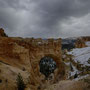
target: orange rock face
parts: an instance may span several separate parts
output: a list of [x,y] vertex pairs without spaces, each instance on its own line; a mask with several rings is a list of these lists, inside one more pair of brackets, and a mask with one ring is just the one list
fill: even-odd
[[83,40],[86,41],[90,41],[90,36],[86,36],[82,37]]
[[78,38],[75,44],[76,49],[77,48],[81,48],[86,47],[86,46],[85,42],[90,41],[90,36],[86,36]]
[[78,38],[75,44],[76,49],[77,48],[81,48],[86,47],[85,42],[82,38]]
[[[42,58],[46,56],[48,56],[54,59],[57,65],[57,68],[53,74],[53,82],[58,81],[56,80],[64,79],[65,71],[64,66],[62,62],[61,45],[61,39],[53,40],[55,39],[42,40],[40,37],[39,39],[29,38],[8,37],[0,37],[0,58],[2,58],[2,60],[0,60],[1,61],[2,61],[11,65],[22,69],[23,68],[25,68],[28,72],[29,70],[30,76],[30,81],[32,85],[41,85],[39,84],[44,83],[43,80],[45,79],[41,73],[40,72],[39,63],[41,59]],[[2,35],[1,33],[0,35]]]
[[0,37],[6,37],[8,36],[4,33],[4,29],[2,28],[0,28]]

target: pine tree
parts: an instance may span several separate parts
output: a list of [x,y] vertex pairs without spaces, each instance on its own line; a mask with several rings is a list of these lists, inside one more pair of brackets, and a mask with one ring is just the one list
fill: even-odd
[[70,70],[73,71],[73,68],[71,62],[70,65]]
[[16,80],[17,80],[17,84],[18,90],[24,90],[26,86],[24,83],[23,79],[20,73],[19,73]]
[[77,71],[75,75],[74,74],[74,79],[78,77]]

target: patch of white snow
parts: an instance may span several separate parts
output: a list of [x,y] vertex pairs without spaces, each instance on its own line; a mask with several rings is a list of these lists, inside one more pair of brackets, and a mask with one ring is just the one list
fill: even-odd
[[86,44],[89,48],[90,46],[90,41],[89,41],[87,42],[86,43]]
[[74,61],[77,63],[79,60],[80,64],[83,64],[85,66],[90,66],[90,65],[87,61],[89,60],[90,56],[90,47],[86,47],[84,48],[78,48],[74,49],[70,52],[67,53],[70,54],[74,56]]

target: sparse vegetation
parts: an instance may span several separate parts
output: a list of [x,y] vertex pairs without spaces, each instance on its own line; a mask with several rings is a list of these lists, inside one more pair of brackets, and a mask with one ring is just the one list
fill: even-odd
[[24,90],[26,86],[20,73],[19,73],[16,80],[17,80],[17,86],[18,90]]
[[71,62],[70,65],[70,70],[73,71],[73,68]]
[[74,79],[78,77],[77,71],[75,75],[74,74]]
[[0,83],[2,83],[2,80],[0,78]]
[[90,64],[90,57],[87,62]]

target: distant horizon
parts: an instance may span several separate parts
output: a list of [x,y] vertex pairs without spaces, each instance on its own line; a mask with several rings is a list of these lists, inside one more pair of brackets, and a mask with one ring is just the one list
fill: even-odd
[[[88,36],[84,35],[86,36],[82,35],[84,36],[80,36],[72,37],[74,36],[70,37],[58,37],[56,38],[52,37],[44,38],[40,37],[36,37],[32,36],[34,37],[28,36],[29,37],[25,36],[26,37],[18,36],[9,36],[9,34],[7,34],[5,30],[4,31],[8,36],[9,37],[15,37],[28,38],[32,38],[39,39],[37,38],[47,39],[51,38],[56,39],[60,38],[65,39],[73,38],[86,37],[90,37],[87,35]],[[0,28],[2,28],[1,26]],[[3,29],[4,29],[4,28],[3,27]]]

